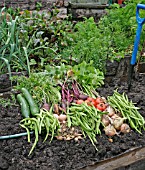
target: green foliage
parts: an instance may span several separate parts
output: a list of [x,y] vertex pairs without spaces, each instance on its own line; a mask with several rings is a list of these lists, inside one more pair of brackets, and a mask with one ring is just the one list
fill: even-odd
[[[78,64],[84,61],[88,63],[93,59],[93,66],[94,66],[102,71],[106,71],[105,70],[106,59],[113,60],[119,60],[127,54],[131,54],[132,52],[137,25],[136,20],[135,12],[137,3],[144,3],[144,0],[131,0],[124,2],[127,4],[122,8],[117,4],[111,5],[109,9],[107,9],[107,15],[101,18],[97,24],[95,23],[93,18],[85,19],[81,22],[78,22],[75,26],[74,23],[69,21],[69,18],[62,20],[57,17],[58,11],[57,9],[43,12],[38,11],[32,12],[26,10],[20,15],[20,9],[16,9],[16,11],[11,8],[7,9],[3,8],[0,13],[0,61],[0,72],[14,71],[27,70],[28,74],[37,68],[37,71],[43,71],[48,63],[51,65],[60,65],[61,62],[73,65]],[[143,27],[141,38],[141,45],[139,50],[142,48],[145,37],[145,27]],[[140,10],[140,16],[145,18],[145,10]]]
[[60,103],[58,102],[62,99],[61,98],[59,91],[59,86],[58,86],[53,82],[51,80],[51,76],[50,78],[49,73],[33,73],[29,76],[31,77],[26,77],[22,76],[20,77],[16,77],[13,79],[17,79],[17,86],[15,87],[17,90],[21,90],[24,87],[28,89],[28,90],[33,96],[37,103],[41,104],[42,102],[53,103]]
[[[100,20],[98,26],[101,31],[102,29],[102,34],[105,35],[110,43],[108,47],[108,56],[110,60],[118,59],[115,57],[122,56],[122,58],[125,54],[129,54],[132,53],[133,45],[136,32],[137,25],[136,20],[136,7],[137,3],[141,3],[144,1],[135,0],[137,1],[132,1],[126,2],[126,6],[122,8],[118,7],[120,6],[116,4],[111,6],[111,9],[108,9],[107,12],[108,14],[102,18]],[[144,31],[142,31],[141,40],[141,45],[145,37],[145,35]],[[145,11],[141,10],[140,13],[140,17],[145,17]]]
[[[11,8],[8,9],[4,8],[0,10],[0,48],[1,46],[0,53],[0,68],[1,72],[7,72],[8,68],[9,72],[12,70],[16,71],[27,70],[28,74],[30,74],[30,70],[37,66],[39,71],[44,68],[45,63],[51,62],[53,59],[57,58],[57,51],[59,51],[59,48],[64,48],[65,44],[63,41],[64,34],[72,28],[72,24],[67,20],[59,20],[57,17],[58,12],[57,10],[46,12],[39,13],[39,11],[33,12],[26,10],[21,14],[18,8],[16,11]],[[6,68],[5,65],[7,65],[7,69]]]
[[64,83],[69,82],[70,85],[72,81],[73,80],[77,82],[78,82],[80,86],[82,91],[89,94],[89,91],[94,90],[104,84],[103,79],[104,81],[104,74],[94,67],[92,66],[93,62],[87,63],[85,61],[77,65],[73,66],[62,64],[59,66],[52,66],[48,65],[45,72],[33,73],[31,73],[29,77],[23,77],[25,76],[17,77],[13,78],[13,80],[17,79],[17,85],[14,89],[21,90],[24,86],[31,93],[36,101],[40,104],[43,102],[51,103],[52,104],[56,103],[60,103],[61,99],[61,94],[60,96],[61,90],[61,85]]
[[79,22],[76,24],[74,29],[77,30],[73,33],[66,36],[68,36],[67,38],[68,48],[65,48],[62,53],[62,57],[66,59],[67,58],[71,56],[76,59],[77,62],[80,63],[83,61],[90,62],[88,61],[93,60],[96,67],[97,68],[101,69],[104,68],[104,64],[106,60],[107,56],[107,47],[108,42],[106,41],[106,37],[105,37],[101,34],[99,29],[97,28],[93,18],[92,17],[88,19],[84,19],[86,20],[82,22]]
[[92,89],[96,89],[104,84],[103,79],[104,81],[104,76],[103,72],[99,71],[99,70],[92,66],[93,65],[93,61],[90,61],[90,63],[86,63],[84,60],[83,62],[77,65],[76,65],[73,67],[72,68],[74,75],[74,77],[82,87],[86,87],[87,84],[87,88]]
[[[94,66],[99,69],[104,71],[105,64],[107,59],[120,61],[126,54],[131,54],[132,52],[137,25],[136,20],[136,7],[137,3],[145,3],[142,1],[137,0],[133,1],[127,1],[125,6],[121,8],[118,4],[113,4],[110,8],[106,10],[108,14],[101,18],[97,25],[92,18],[86,19],[82,22],[78,22],[75,27],[75,33],[69,33],[66,38],[67,39],[68,47],[63,50],[61,54],[63,58],[68,59],[71,55],[71,57],[76,59],[79,63],[83,61],[89,62],[90,60],[94,60]],[[141,37],[141,43],[142,45],[145,38],[144,26]],[[140,17],[145,17],[145,11],[140,9]],[[139,47],[142,48],[142,46]]]

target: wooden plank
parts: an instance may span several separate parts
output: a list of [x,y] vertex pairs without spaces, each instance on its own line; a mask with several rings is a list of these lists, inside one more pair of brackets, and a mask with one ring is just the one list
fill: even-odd
[[132,167],[139,166],[135,168],[135,170],[141,170],[140,166],[139,168],[140,161],[142,161],[144,164],[144,169],[145,167],[145,147],[141,147],[139,148],[135,148],[130,150],[130,151],[110,159],[102,161],[99,162],[84,168],[79,169],[82,170],[115,170],[119,168],[119,169],[123,169],[123,168],[128,166]]

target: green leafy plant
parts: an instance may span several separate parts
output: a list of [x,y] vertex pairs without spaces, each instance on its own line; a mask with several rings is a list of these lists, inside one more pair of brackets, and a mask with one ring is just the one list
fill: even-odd
[[92,17],[88,19],[85,19],[85,21],[77,23],[74,28],[76,31],[72,33],[67,34],[67,37],[66,37],[68,45],[68,48],[65,48],[62,52],[62,54],[61,54],[64,59],[69,59],[69,58],[71,55],[73,59],[74,57],[78,63],[81,63],[83,61],[90,62],[88,61],[93,60],[93,64],[94,64],[96,68],[103,69],[104,69],[105,63],[107,56],[107,51],[108,47],[107,46],[108,42],[105,38],[104,35],[101,34],[99,29],[97,28],[96,23],[95,23],[93,18]]

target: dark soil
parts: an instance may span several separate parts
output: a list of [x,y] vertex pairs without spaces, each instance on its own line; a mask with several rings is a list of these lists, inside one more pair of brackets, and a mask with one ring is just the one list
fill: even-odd
[[[27,136],[25,136],[13,139],[4,140],[0,140],[0,170],[37,170],[41,169],[42,170],[76,170],[94,163],[98,161],[113,157],[118,155],[132,148],[138,147],[145,146],[145,131],[140,134],[132,130],[129,134],[121,134],[112,138],[113,142],[109,142],[108,137],[102,131],[102,135],[99,135],[96,137],[98,142],[97,146],[98,150],[97,152],[94,147],[88,138],[79,142],[75,142],[74,140],[68,141],[59,141],[55,139],[51,143],[47,142],[43,143],[43,139],[44,138],[40,137],[37,146],[31,155],[28,158],[28,154],[33,143],[35,138],[32,134],[31,143],[27,143]],[[132,82],[132,86],[130,92],[128,89],[127,82],[122,80],[122,77],[119,77],[116,75],[106,77],[106,81],[104,87],[98,89],[98,91],[101,95],[105,97],[109,95],[112,95],[114,90],[118,87],[118,92],[125,92],[128,96],[137,106],[141,108],[140,112],[145,118],[145,83],[143,75],[136,74]],[[2,107],[0,104],[0,136],[5,135],[9,135],[19,133],[25,131],[19,125],[19,123],[22,118],[20,114],[20,108],[17,106]]]

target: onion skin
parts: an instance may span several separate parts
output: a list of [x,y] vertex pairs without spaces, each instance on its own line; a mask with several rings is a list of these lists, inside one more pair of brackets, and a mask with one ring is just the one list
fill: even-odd
[[120,117],[116,114],[115,113],[112,117],[111,115],[111,119],[114,120],[117,118],[118,118]]
[[111,117],[115,114],[115,110],[109,105],[108,105],[105,111],[109,112],[108,113],[108,116]]
[[116,129],[114,128],[115,127],[110,124],[104,128],[105,134],[110,137],[111,137],[117,134]]
[[56,136],[57,140],[63,140],[65,138],[61,136]]
[[58,118],[58,120],[62,122],[65,121],[66,121],[67,117],[65,114],[60,114]]
[[47,110],[48,112],[50,109],[50,105],[48,103],[44,103],[42,107],[42,108]]
[[113,122],[113,125],[116,130],[120,130],[122,123],[123,125],[124,118],[118,117],[119,118],[115,118]]
[[124,123],[121,125],[120,131],[125,134],[130,132],[131,129],[130,128],[128,124]]
[[58,114],[57,114],[53,114],[55,118],[57,118],[58,120],[59,116]]
[[110,119],[109,121],[108,115],[103,115],[102,118],[102,120],[101,120],[104,126],[108,126],[110,123]]

